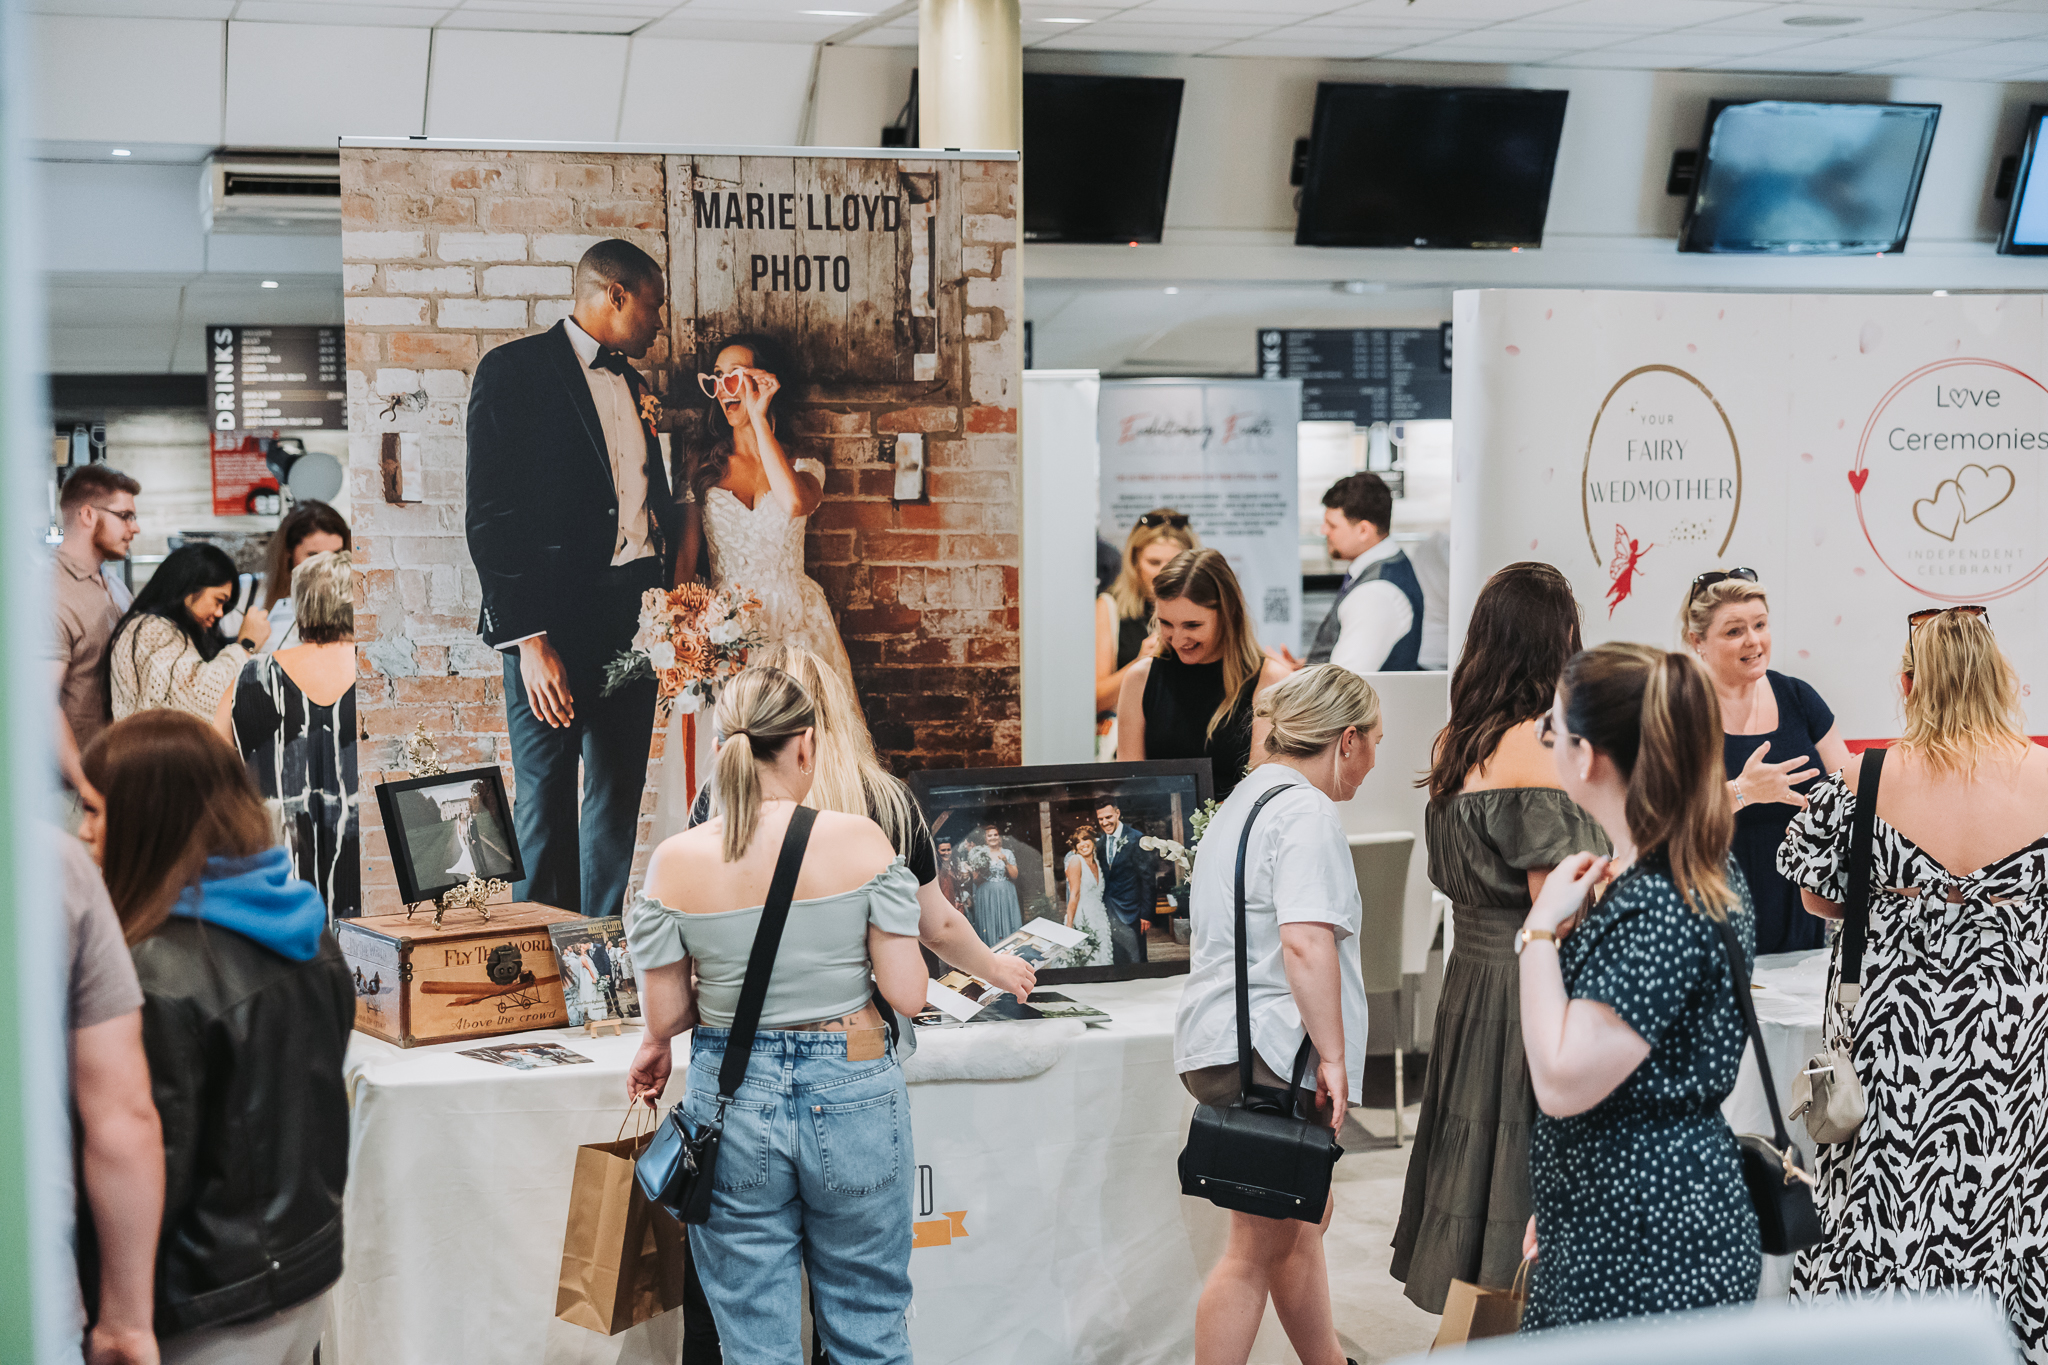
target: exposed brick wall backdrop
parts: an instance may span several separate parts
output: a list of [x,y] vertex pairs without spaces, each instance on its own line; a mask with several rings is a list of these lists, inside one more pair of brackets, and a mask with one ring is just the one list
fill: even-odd
[[[895,768],[1005,765],[1020,762],[1018,619],[1019,374],[1016,163],[635,156],[531,152],[350,149],[342,151],[343,244],[350,406],[350,484],[363,586],[357,621],[363,791],[401,768],[400,740],[424,722],[450,767],[499,762],[511,784],[499,657],[474,634],[481,596],[463,535],[464,428],[470,376],[483,352],[567,316],[574,263],[594,240],[622,236],[670,266],[670,328],[641,365],[668,408],[678,472],[702,425],[695,376],[719,336],[749,326],[775,331],[796,343],[814,377],[783,434],[792,454],[827,463],[826,499],[810,522],[806,558],[837,615],[878,747]],[[697,223],[693,191],[792,196],[798,225],[725,231]],[[419,433],[425,500],[385,503],[378,460],[383,433]],[[904,216],[887,236],[818,229],[816,201],[863,193],[869,210],[887,193]],[[363,803],[365,914],[402,910],[374,799]],[[773,274],[751,279],[753,256],[819,257],[816,284],[845,256],[848,289],[797,292]],[[895,436],[925,433],[927,493],[916,502],[893,501]],[[642,864],[652,791],[643,805]]]

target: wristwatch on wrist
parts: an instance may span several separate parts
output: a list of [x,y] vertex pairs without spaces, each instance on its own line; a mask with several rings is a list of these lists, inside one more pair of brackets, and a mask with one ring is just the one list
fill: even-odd
[[1515,951],[1518,957],[1530,942],[1537,941],[1557,942],[1557,936],[1554,930],[1544,929],[1531,929],[1525,927],[1518,932],[1515,944]]
[[256,652],[258,646],[254,641],[246,637],[241,637],[235,642],[240,646],[252,653]]

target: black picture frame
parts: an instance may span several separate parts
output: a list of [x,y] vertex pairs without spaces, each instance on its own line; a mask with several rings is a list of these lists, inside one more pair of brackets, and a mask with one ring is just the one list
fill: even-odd
[[[2026,132],[2022,152],[2019,158],[1997,249],[2001,255],[2048,255],[2048,242],[2021,243],[2015,240],[2021,216],[2028,199],[2029,180],[2037,156],[2040,152],[2044,122],[2048,120],[2048,105],[2038,104],[2030,105],[2026,118]],[[2048,186],[2043,186],[2043,193],[2048,195]]]
[[[402,901],[408,905],[434,900],[467,880],[467,876],[450,871],[447,864],[432,870],[421,866],[421,859],[438,842],[459,838],[454,821],[440,818],[439,800],[452,799],[466,788],[479,813],[490,816],[490,822],[474,821],[478,840],[470,846],[475,875],[515,883],[526,879],[501,768],[494,765],[379,783],[375,791]],[[445,797],[431,794],[442,788],[452,789]],[[451,864],[461,851],[450,845]],[[430,809],[436,816],[431,821],[425,818]]]
[[[1188,843],[1186,820],[1214,796],[1210,759],[1193,759],[914,771],[907,780],[933,831],[934,844],[960,833],[951,826],[992,820],[1005,829],[1004,838],[1040,855],[1034,862],[1021,859],[1018,881],[1023,919],[1027,925],[1040,896],[1052,902],[1064,920],[1065,899],[1058,882],[1063,876],[1066,836],[1103,795],[1116,795],[1128,824],[1145,834],[1174,836],[1173,821],[1179,818],[1178,842]],[[1132,980],[1185,974],[1189,968],[1185,945],[1151,936],[1147,948],[1168,953],[1145,963],[1043,969],[1037,975],[1041,985]],[[1174,880],[1171,865],[1161,859],[1155,869],[1159,896],[1164,896]],[[1012,821],[1028,818],[1035,822],[1035,839],[1017,839],[1007,828]],[[1020,812],[1006,817],[998,814],[1005,809]]]

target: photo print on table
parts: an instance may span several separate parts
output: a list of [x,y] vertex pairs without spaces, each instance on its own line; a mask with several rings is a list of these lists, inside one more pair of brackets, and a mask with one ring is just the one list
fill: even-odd
[[378,804],[388,836],[401,897],[406,904],[430,901],[473,878],[521,881],[525,876],[501,768],[491,766],[382,783],[377,786]]
[[940,889],[968,918],[983,941],[994,946],[1039,918],[1072,928],[1084,942],[1039,970],[1041,982],[1111,980],[1185,973],[1188,956],[1184,881],[1175,863],[1147,841],[1194,845],[1195,817],[1212,795],[1211,764],[1204,759],[913,772],[909,783],[931,825],[938,854]]
[[614,916],[552,925],[549,931],[559,963],[570,1028],[581,1027],[589,1020],[639,1019],[642,1015],[622,917]]
[[457,1054],[518,1070],[536,1070],[595,1061],[558,1044],[544,1043],[522,1043],[493,1046],[464,1050]]

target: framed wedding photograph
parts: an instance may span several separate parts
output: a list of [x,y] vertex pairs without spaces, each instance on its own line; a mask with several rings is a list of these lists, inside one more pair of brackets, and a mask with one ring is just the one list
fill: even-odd
[[1194,844],[1196,819],[1214,793],[1210,761],[1205,759],[915,771],[908,781],[930,824],[937,849],[940,889],[992,947],[1040,918],[1073,928],[1083,942],[1038,970],[1041,983],[1106,981],[1186,973],[1188,957],[1185,878],[1162,840],[1185,849]]
[[514,832],[502,772],[496,765],[380,783],[376,791],[402,901],[408,904],[434,900],[472,877],[518,882],[526,875]]

